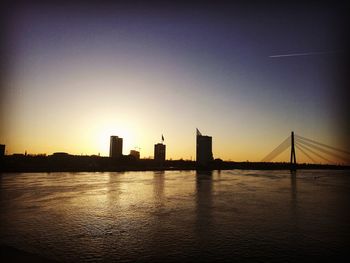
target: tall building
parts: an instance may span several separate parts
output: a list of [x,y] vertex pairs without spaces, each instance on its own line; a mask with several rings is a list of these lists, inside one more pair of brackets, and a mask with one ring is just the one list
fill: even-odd
[[4,144],[0,144],[0,157],[5,155],[5,145]]
[[197,128],[196,145],[196,160],[197,164],[201,166],[205,166],[209,164],[213,160],[212,147],[212,137],[210,136],[203,136]]
[[157,162],[161,162],[159,163],[165,162],[166,156],[166,145],[162,143],[156,143],[154,147],[154,160]]
[[113,158],[118,158],[122,157],[123,139],[118,137],[119,136],[111,136],[110,139],[110,149],[109,156]]

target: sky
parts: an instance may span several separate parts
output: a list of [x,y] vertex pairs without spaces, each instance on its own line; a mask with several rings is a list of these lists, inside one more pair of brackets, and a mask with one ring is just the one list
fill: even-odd
[[[292,132],[340,148],[345,148],[349,134],[341,124],[346,122],[342,100],[342,77],[340,68],[345,45],[341,40],[344,33],[343,16],[339,6],[314,2],[294,4],[187,4],[113,4],[109,3],[89,4],[64,2],[55,4],[22,3],[10,6],[7,13],[3,41],[5,62],[1,93],[1,114],[0,143],[5,144],[7,154],[28,152],[33,154],[63,151],[73,154],[98,154],[109,156],[109,136],[116,135],[124,139],[123,153],[128,154],[130,150],[140,149],[142,159],[152,157],[155,143],[160,142],[163,133],[167,149],[167,159],[195,159],[195,136],[197,127],[203,134],[213,136],[213,158],[238,161],[259,161],[284,140]],[[288,151],[277,160],[288,161]],[[302,54],[297,56],[277,56],[275,55]]]

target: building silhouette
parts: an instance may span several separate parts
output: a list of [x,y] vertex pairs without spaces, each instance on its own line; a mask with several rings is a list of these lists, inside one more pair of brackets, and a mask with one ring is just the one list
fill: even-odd
[[109,157],[114,158],[118,158],[122,157],[123,139],[118,137],[119,136],[111,136],[110,139],[110,148]]
[[206,166],[211,162],[213,161],[212,146],[212,137],[210,136],[206,136],[202,135],[198,129],[196,129],[197,133],[196,138],[196,159],[197,165],[202,166]]
[[141,159],[140,158],[140,152],[135,150],[130,150],[130,154],[129,155],[133,157],[137,160]]
[[5,145],[4,144],[0,144],[0,157],[5,155]]
[[154,159],[155,161],[160,163],[165,162],[166,156],[166,145],[162,143],[156,143],[154,147]]

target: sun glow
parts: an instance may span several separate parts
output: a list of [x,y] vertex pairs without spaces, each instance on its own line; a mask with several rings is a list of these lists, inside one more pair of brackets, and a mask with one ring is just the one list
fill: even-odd
[[131,150],[138,146],[135,143],[137,140],[135,135],[133,131],[125,125],[111,125],[109,124],[104,127],[102,127],[96,132],[97,140],[96,139],[98,149],[101,156],[108,156],[109,154],[109,144],[110,136],[115,135],[119,137],[123,138],[123,154],[128,155],[130,150]]

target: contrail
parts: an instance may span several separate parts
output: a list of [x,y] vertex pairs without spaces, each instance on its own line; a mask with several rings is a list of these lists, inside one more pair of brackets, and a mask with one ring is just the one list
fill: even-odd
[[323,51],[321,52],[312,52],[296,53],[284,54],[274,55],[268,56],[271,58],[276,58],[287,57],[304,56],[317,55],[326,54],[330,54],[340,52],[338,51]]

